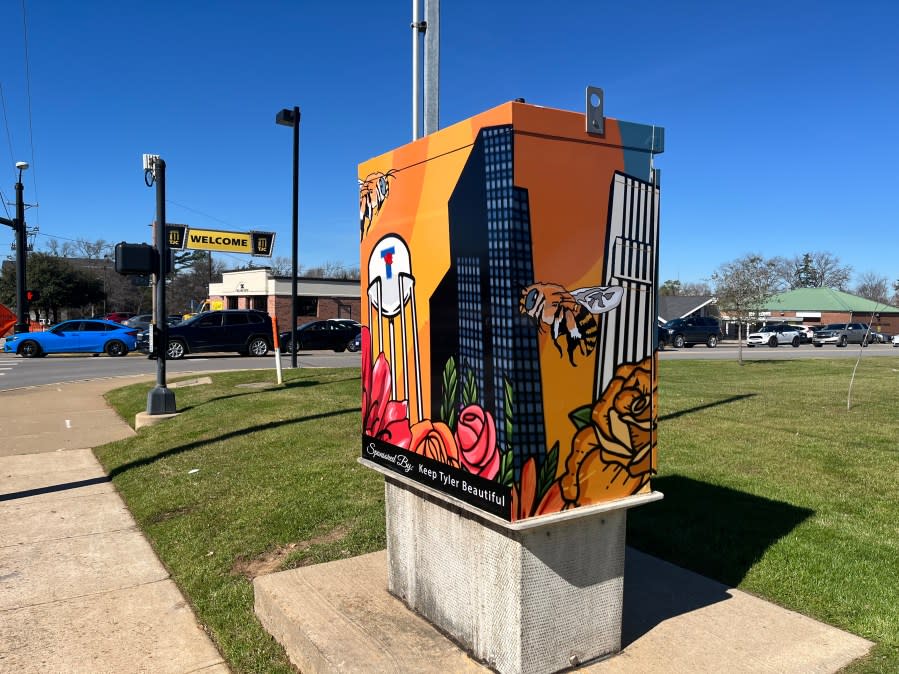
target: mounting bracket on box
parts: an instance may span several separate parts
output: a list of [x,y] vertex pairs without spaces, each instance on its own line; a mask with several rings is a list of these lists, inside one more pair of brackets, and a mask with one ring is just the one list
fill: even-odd
[[604,93],[602,89],[598,87],[588,86],[586,89],[586,130],[588,134],[601,136],[604,135]]

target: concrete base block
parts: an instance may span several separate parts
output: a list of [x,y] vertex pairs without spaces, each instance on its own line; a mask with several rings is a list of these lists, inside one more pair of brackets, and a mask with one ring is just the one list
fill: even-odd
[[590,516],[558,520],[524,529],[498,524],[388,476],[385,481],[389,591],[453,638],[477,658],[503,673],[553,672],[617,653],[621,647],[621,623],[624,568],[626,509],[606,510]]
[[142,428],[142,427],[154,425],[163,421],[171,419],[179,415],[181,413],[155,414],[152,415],[146,412],[138,412],[135,417],[135,430]]

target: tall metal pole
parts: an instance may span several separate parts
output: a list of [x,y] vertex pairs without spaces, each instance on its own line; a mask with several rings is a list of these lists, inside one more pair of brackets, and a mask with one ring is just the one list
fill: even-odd
[[168,343],[168,327],[166,316],[165,286],[168,251],[167,234],[165,224],[165,172],[166,164],[162,158],[155,158],[154,174],[156,185],[156,224],[154,232],[158,263],[156,274],[156,286],[155,290],[156,304],[154,320],[158,339],[155,344],[157,368],[156,386],[148,392],[147,411],[148,415],[171,414],[176,413],[175,393],[166,387],[166,355]]
[[22,171],[20,168],[17,182],[15,186],[16,196],[16,211],[15,222],[16,244],[16,286],[17,322],[14,327],[14,333],[29,332],[28,318],[30,313],[27,306],[26,293],[26,283],[27,233],[25,219],[23,194]]
[[439,130],[439,32],[440,0],[424,0],[425,10],[424,71],[424,136]]
[[299,106],[294,106],[293,111],[293,195],[292,228],[291,298],[291,368],[297,369],[297,350],[295,342],[295,333],[297,321],[297,292],[298,256],[298,221],[299,157],[299,137],[300,115]]
[[412,22],[411,26],[412,30],[412,139],[415,140],[420,137],[420,124],[419,120],[420,114],[419,110],[420,102],[420,61],[419,33],[421,26],[420,19],[419,6],[420,0],[412,0]]

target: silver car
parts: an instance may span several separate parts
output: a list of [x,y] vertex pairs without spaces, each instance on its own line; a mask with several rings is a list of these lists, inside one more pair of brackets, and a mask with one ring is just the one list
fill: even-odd
[[821,329],[816,332],[813,338],[813,345],[816,347],[821,347],[826,344],[832,344],[838,347],[844,347],[851,343],[855,344],[859,344],[864,347],[868,345],[868,328],[865,324],[859,323],[836,323],[826,325]]

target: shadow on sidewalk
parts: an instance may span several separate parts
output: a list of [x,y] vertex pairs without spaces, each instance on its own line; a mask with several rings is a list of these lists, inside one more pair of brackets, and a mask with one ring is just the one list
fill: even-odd
[[12,500],[72,489],[76,489],[99,484],[107,483],[111,481],[107,476],[93,478],[26,490],[4,494],[0,494],[0,502],[5,501]]
[[625,576],[623,630],[623,644],[629,643],[668,619],[729,598],[728,589],[737,586],[770,547],[813,514],[812,510],[675,475],[654,479],[653,488],[665,493],[666,499],[629,511],[627,542],[644,553],[629,549]]

